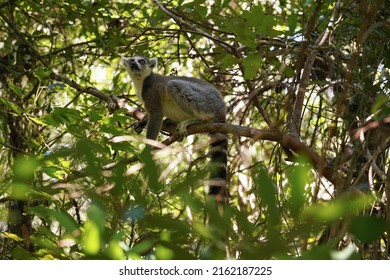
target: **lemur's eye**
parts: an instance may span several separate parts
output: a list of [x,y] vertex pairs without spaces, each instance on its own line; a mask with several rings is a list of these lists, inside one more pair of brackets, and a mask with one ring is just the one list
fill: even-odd
[[138,62],[142,65],[145,65],[146,64],[146,60],[142,59],[141,58]]

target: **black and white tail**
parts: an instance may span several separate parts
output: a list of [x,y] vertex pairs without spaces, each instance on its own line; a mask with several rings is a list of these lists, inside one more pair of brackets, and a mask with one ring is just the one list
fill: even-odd
[[209,186],[209,195],[215,196],[216,202],[223,203],[227,202],[228,195],[227,176],[227,150],[228,144],[227,135],[222,133],[210,133],[210,152],[211,164],[211,168]]

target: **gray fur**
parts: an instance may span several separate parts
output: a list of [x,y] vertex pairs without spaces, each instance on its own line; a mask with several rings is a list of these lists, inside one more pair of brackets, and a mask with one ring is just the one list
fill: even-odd
[[201,120],[202,121],[216,121],[220,117],[225,116],[225,106],[219,92],[211,85],[198,83],[198,82],[179,79],[175,79],[167,82],[167,92],[178,106],[184,111],[191,115],[192,118]]
[[[122,62],[133,82],[138,97],[143,104],[147,113],[147,128],[146,137],[155,141],[160,130],[164,116],[178,123],[178,132],[184,136],[187,136],[187,126],[195,123],[214,122],[225,122],[226,114],[226,107],[220,92],[208,82],[199,79],[188,77],[184,77],[166,76],[154,74],[152,70],[157,66],[157,58],[148,58],[140,56],[136,56],[131,58],[122,57]],[[218,140],[215,144],[211,143],[212,146],[219,146],[224,147],[212,155],[212,159],[217,163],[218,167],[213,179],[215,182],[223,180],[226,186],[226,151],[227,139],[225,134],[222,139]],[[209,185],[212,194],[226,197],[226,187],[221,187],[217,183]]]
[[140,56],[136,56],[131,58],[122,57],[122,63],[126,68],[135,86],[137,96],[144,105],[149,119],[147,126],[147,137],[151,139],[155,140],[161,127],[163,116],[179,123],[179,132],[186,135],[186,126],[196,123],[207,122],[225,122],[226,109],[221,95],[215,87],[205,81],[189,77],[184,77],[164,76],[152,73],[153,68],[157,66],[157,58],[148,58]]

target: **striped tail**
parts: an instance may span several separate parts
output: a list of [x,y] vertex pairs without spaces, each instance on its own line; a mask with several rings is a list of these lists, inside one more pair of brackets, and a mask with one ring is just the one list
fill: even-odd
[[211,169],[209,185],[209,195],[215,196],[216,202],[223,203],[227,202],[228,194],[227,181],[227,148],[228,144],[227,135],[222,133],[210,133],[210,151],[211,163],[210,161]]

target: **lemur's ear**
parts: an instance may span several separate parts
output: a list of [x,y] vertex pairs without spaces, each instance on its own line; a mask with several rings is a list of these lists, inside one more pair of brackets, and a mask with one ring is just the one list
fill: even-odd
[[149,60],[149,64],[151,68],[153,68],[157,67],[157,65],[158,61],[156,57],[151,58]]
[[129,60],[129,58],[124,56],[123,54],[121,57],[121,61],[123,65],[124,64]]

